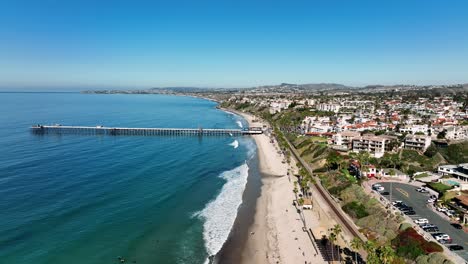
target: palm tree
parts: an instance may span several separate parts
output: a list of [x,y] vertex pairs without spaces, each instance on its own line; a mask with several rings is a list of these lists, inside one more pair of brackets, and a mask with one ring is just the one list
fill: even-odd
[[363,248],[364,244],[362,240],[360,238],[356,237],[354,237],[351,242],[350,244],[351,248],[353,248],[355,251],[355,261],[357,264],[357,251],[362,248]]
[[[342,232],[342,229],[340,225],[339,224],[335,224],[332,230],[332,232],[336,237],[336,241],[338,240],[339,236]],[[340,253],[338,256],[339,260],[341,258]],[[339,252],[339,245],[338,247],[338,254]]]
[[330,244],[331,242],[332,252],[332,261],[334,261],[334,243],[336,240],[336,235],[332,232],[329,236]]
[[380,264],[380,259],[378,258],[376,244],[372,241],[369,240],[365,242],[364,247],[368,255],[367,258],[367,263],[372,264]]
[[393,249],[389,246],[387,245],[379,248],[379,260],[384,264],[388,264],[392,263],[395,258],[395,253]]

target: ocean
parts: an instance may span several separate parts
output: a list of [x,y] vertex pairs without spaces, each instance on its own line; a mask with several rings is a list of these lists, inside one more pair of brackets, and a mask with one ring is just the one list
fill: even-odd
[[68,93],[0,93],[0,262],[19,264],[63,263],[68,264],[120,263],[120,259],[125,259],[125,263],[206,263],[209,256],[217,253],[228,237],[236,216],[249,175],[259,175],[254,161],[256,149],[254,141],[248,137],[148,136],[109,136],[58,134],[38,135],[30,133],[29,126],[36,124],[50,124],[128,127],[221,128],[236,128],[248,126],[241,117],[216,109],[216,103],[198,98],[160,95],[107,95]]

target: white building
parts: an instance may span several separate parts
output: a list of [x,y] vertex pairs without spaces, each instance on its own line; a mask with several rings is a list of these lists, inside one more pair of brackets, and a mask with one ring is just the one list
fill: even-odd
[[274,114],[282,111],[283,110],[288,108],[290,104],[290,102],[288,101],[275,101],[277,102],[272,102],[271,101],[269,110],[270,114]]
[[326,104],[322,103],[317,105],[316,109],[322,111],[329,111],[337,113],[339,111],[340,107],[340,105],[336,104]]
[[336,134],[332,136],[332,143],[333,145],[346,146],[347,149],[351,149],[352,147],[352,143],[353,139],[358,138],[362,135],[358,132],[348,131],[342,131],[344,132],[336,133]]
[[443,175],[450,175],[455,178],[464,182],[468,182],[468,163],[463,163],[465,164],[453,165],[443,165],[438,167],[438,172]]
[[427,124],[423,124],[425,125],[407,125],[400,128],[400,132],[404,133],[415,134],[417,133],[420,134],[428,135],[429,133],[429,128]]
[[430,146],[431,142],[431,138],[430,136],[422,135],[414,135],[410,134],[406,136],[404,144],[404,148],[406,149],[410,149],[419,151],[424,152]]
[[451,126],[445,128],[446,132],[446,136],[445,137],[446,139],[455,140],[463,140],[468,139],[468,126]]

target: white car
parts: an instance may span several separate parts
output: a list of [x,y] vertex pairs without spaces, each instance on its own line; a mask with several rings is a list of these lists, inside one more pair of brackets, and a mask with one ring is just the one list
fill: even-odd
[[447,211],[447,208],[443,207],[437,207],[436,210],[440,212],[444,212]]
[[452,210],[447,210],[443,212],[448,216],[449,217],[455,216],[454,215],[454,211]]
[[415,190],[422,193],[428,193],[428,190],[426,188],[422,187],[418,188]]
[[441,240],[445,240],[450,241],[451,239],[449,235],[447,234],[442,234],[438,235],[434,237],[437,241]]
[[403,203],[403,201],[399,200],[395,200],[397,201],[392,202],[392,205],[397,205]]
[[419,225],[428,224],[429,224],[429,220],[425,218],[421,218],[413,221],[415,222],[415,223]]

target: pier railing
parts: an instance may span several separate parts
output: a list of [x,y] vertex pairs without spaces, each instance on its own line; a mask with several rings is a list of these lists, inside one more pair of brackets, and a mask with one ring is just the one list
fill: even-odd
[[224,129],[182,128],[135,128],[119,127],[89,126],[73,126],[51,125],[36,125],[31,127],[32,132],[36,134],[47,134],[51,133],[58,134],[75,134],[98,135],[110,135],[114,136],[123,135],[154,136],[163,135],[187,135],[210,136],[234,136],[249,135],[262,134],[263,132],[261,128],[234,129]]

